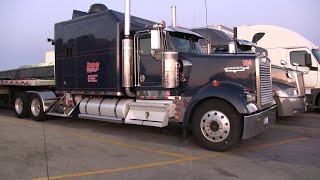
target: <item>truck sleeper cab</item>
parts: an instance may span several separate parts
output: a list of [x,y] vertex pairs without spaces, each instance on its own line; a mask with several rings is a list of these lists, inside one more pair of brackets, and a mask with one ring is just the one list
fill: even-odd
[[251,40],[254,35],[258,33],[264,33],[263,38],[257,42],[257,45],[267,50],[270,58],[273,65],[281,66],[281,60],[285,60],[287,63],[287,67],[291,69],[296,69],[303,72],[304,79],[305,89],[307,100],[306,100],[308,108],[320,108],[320,52],[319,47],[314,44],[310,41],[299,34],[291,30],[282,27],[269,25],[254,25],[250,26],[245,26],[237,27],[237,34],[239,38],[247,40]]
[[[292,116],[296,114],[305,112],[306,107],[304,85],[302,73],[298,71],[281,66],[286,66],[286,62],[280,66],[272,65],[271,67],[272,85],[273,97],[276,102],[277,106],[277,116]],[[223,31],[212,29],[201,28],[192,30],[204,36],[208,37],[208,41],[201,41],[201,45],[204,52],[209,53],[221,54],[230,53],[244,54],[248,53],[261,52],[268,54],[266,50],[260,47],[256,47],[254,43],[246,40],[237,39],[233,39]]]
[[[272,97],[270,71],[270,63],[265,57],[252,54],[236,55],[210,55],[199,53],[200,49],[197,42],[203,37],[198,34],[186,29],[167,26],[129,15],[130,9],[126,9],[126,14],[121,13],[111,10],[100,4],[90,7],[89,13],[76,11],[71,20],[55,24],[55,37],[53,41],[55,48],[56,60],[55,65],[56,95],[62,97],[53,103],[48,102],[57,97],[38,92],[34,92],[30,101],[39,100],[35,103],[39,110],[38,113],[33,114],[35,120],[45,120],[45,115],[60,116],[64,117],[77,116],[81,118],[119,123],[132,124],[160,127],[166,127],[171,120],[184,124],[184,128],[191,126],[197,143],[210,150],[222,151],[230,148],[237,144],[240,140],[252,137],[262,132],[266,124],[275,119],[275,108]],[[128,8],[131,3],[127,0],[126,7]]]

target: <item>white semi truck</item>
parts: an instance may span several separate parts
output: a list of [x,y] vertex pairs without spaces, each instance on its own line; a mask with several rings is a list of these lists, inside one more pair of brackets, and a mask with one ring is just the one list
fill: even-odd
[[[308,107],[313,108],[320,108],[320,48],[310,41],[299,34],[295,32],[285,28],[277,26],[269,25],[252,25],[250,26],[243,26],[235,28],[235,33],[237,38],[252,41],[257,43],[257,46],[261,47],[267,50],[269,58],[270,58],[273,65],[280,65],[284,63],[280,63],[286,61],[288,68],[296,69],[300,71],[304,72],[304,79],[305,89],[307,97],[307,103]],[[260,40],[254,39],[259,36],[263,36]]]

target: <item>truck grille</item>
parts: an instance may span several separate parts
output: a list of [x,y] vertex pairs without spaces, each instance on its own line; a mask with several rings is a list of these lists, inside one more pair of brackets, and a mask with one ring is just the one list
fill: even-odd
[[257,86],[258,94],[257,92],[258,98],[258,104],[260,109],[266,108],[267,107],[273,103],[273,94],[272,89],[271,74],[270,61],[264,57],[262,58],[258,58],[258,63],[257,67],[259,67],[259,69],[257,71],[257,80],[258,80],[257,84],[258,88]]

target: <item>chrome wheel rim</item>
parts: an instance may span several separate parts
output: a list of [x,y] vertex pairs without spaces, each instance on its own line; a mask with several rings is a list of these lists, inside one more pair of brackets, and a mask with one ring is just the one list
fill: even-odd
[[31,103],[31,111],[34,116],[39,116],[40,112],[40,108],[41,108],[39,100],[36,98],[34,98]]
[[16,114],[21,114],[23,111],[23,102],[21,98],[19,96],[17,99],[16,97],[15,104],[15,111],[18,113]]
[[212,110],[204,114],[201,120],[200,126],[202,134],[210,141],[215,142],[220,142],[226,139],[228,136],[230,132],[230,122],[228,118],[225,114],[221,112],[216,110]]

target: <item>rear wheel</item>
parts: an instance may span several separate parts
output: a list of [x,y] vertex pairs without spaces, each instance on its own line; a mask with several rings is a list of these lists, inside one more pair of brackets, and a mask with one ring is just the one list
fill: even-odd
[[14,97],[14,110],[16,117],[21,118],[25,118],[29,117],[29,101],[28,94],[26,93],[17,93]]
[[43,105],[42,101],[40,97],[36,95],[32,95],[30,99],[30,112],[31,112],[30,114],[32,119],[36,121],[43,121],[47,119],[47,116],[45,112],[44,113]]
[[222,100],[218,99],[211,99],[199,105],[193,114],[192,119],[192,127],[193,135],[197,143],[206,148],[210,150],[219,151],[223,151],[233,147],[240,142],[241,138],[242,128],[242,116],[237,112],[235,108],[228,103]]

